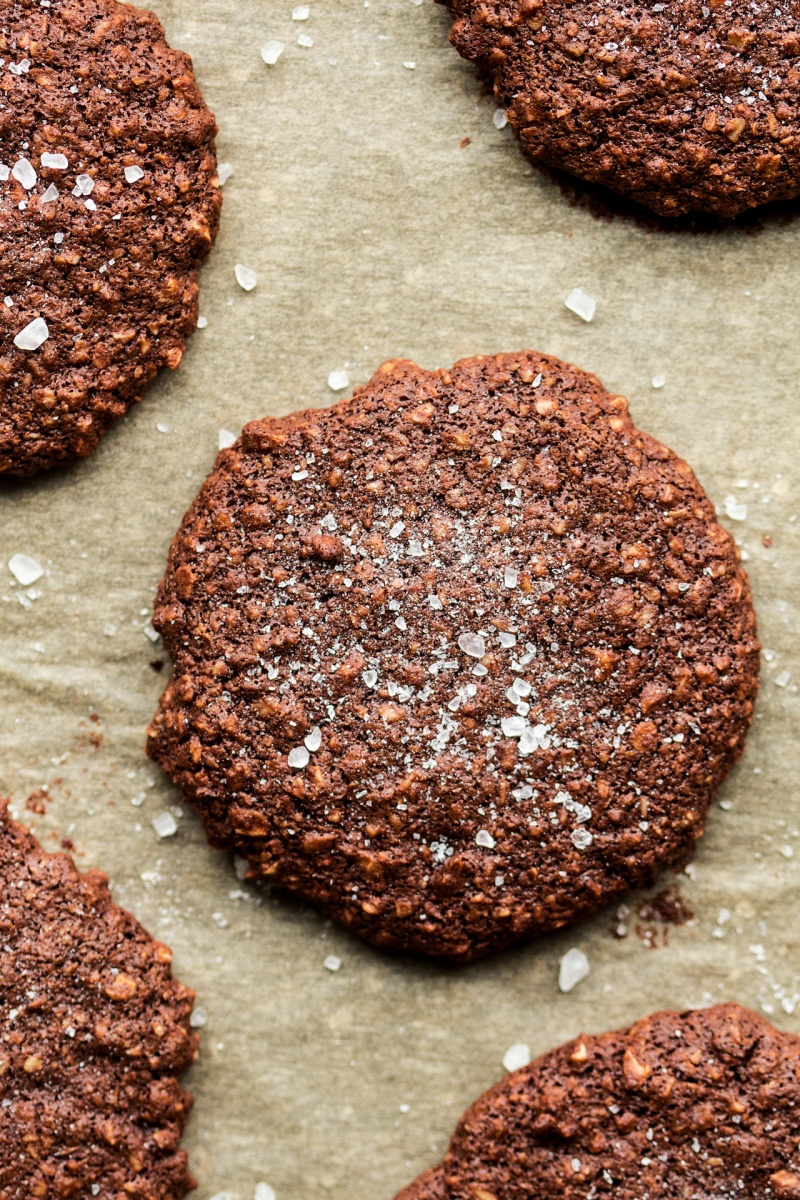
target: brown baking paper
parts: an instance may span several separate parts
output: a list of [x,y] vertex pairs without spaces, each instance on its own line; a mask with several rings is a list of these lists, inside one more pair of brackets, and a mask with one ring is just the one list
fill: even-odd
[[[186,1141],[202,1199],[252,1200],[257,1182],[269,1183],[279,1200],[384,1200],[440,1155],[463,1107],[500,1076],[506,1049],[524,1042],[535,1055],[580,1032],[618,1027],[662,1006],[682,1007],[733,998],[769,1013],[780,1027],[800,1031],[800,966],[797,953],[800,802],[798,783],[798,466],[800,392],[800,223],[767,222],[761,232],[663,233],[572,207],[552,181],[526,164],[472,71],[447,44],[448,14],[429,0],[311,0],[309,20],[292,20],[292,0],[160,0],[159,11],[173,45],[188,50],[220,126],[219,158],[232,164],[218,246],[202,277],[201,311],[208,325],[195,336],[178,374],[164,375],[86,463],[23,483],[0,485],[0,665],[4,708],[0,731],[0,787],[49,848],[70,837],[80,865],[106,869],[117,898],[174,949],[176,970],[207,1015],[200,1056],[188,1079],[197,1099]],[[220,429],[236,433],[248,419],[332,402],[328,374],[343,370],[359,385],[388,357],[407,356],[432,369],[467,355],[525,347],[551,352],[598,374],[609,388],[628,396],[635,422],[689,459],[746,554],[765,648],[761,697],[747,752],[715,803],[690,876],[671,877],[695,921],[666,928],[614,908],[581,925],[459,971],[388,957],[350,938],[310,909],[239,883],[226,856],[208,850],[198,822],[143,752],[145,729],[169,670],[162,647],[147,637],[153,596],[176,524],[214,461]],[[559,959],[573,946],[587,953],[592,973],[569,994],[558,992]],[[5,564],[23,552],[46,569],[32,589],[18,585]],[[563,304],[576,286],[596,300],[596,316],[587,324]],[[257,272],[258,286],[247,294],[235,281],[237,262]],[[150,822],[172,811],[178,832],[160,840]],[[286,44],[275,66],[264,64],[259,50],[270,39]]]

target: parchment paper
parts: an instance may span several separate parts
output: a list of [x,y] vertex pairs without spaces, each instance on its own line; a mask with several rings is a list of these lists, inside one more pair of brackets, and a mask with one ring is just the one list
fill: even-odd
[[[158,0],[172,44],[188,50],[220,126],[219,155],[236,169],[226,188],[221,238],[201,282],[206,320],[176,376],[164,376],[87,463],[30,482],[0,487],[1,788],[49,848],[70,836],[80,864],[108,871],[116,897],[174,949],[176,969],[208,1014],[200,1057],[189,1078],[197,1101],[187,1141],[202,1200],[219,1194],[250,1200],[257,1182],[268,1182],[281,1200],[383,1200],[441,1155],[459,1112],[501,1074],[505,1049],[523,1041],[537,1054],[584,1030],[602,1031],[659,1009],[733,998],[770,1013],[779,1026],[800,1031],[797,889],[800,854],[797,739],[798,473],[800,224],[769,223],[760,233],[665,234],[570,207],[556,185],[523,162],[510,132],[493,125],[494,103],[447,42],[448,15],[429,0],[312,0],[309,21],[292,21],[292,0]],[[144,732],[168,673],[164,652],[144,632],[172,533],[214,459],[220,427],[236,432],[247,419],[333,401],[328,372],[346,368],[353,383],[364,382],[384,359],[403,354],[429,367],[448,366],[461,355],[535,347],[577,363],[629,398],[634,419],[690,461],[746,552],[766,651],[761,698],[747,753],[716,804],[691,877],[676,881],[696,921],[669,931],[669,945],[649,949],[627,917],[629,936],[615,940],[616,912],[465,970],[450,970],[386,957],[348,937],[311,910],[238,884],[228,860],[208,849],[195,816],[183,811],[176,836],[159,841],[150,822],[181,799],[143,755]],[[568,996],[557,991],[558,959],[573,945],[588,953],[592,974]],[[5,563],[16,552],[29,553],[47,569],[32,592],[16,585]],[[596,318],[587,325],[563,306],[576,285],[598,300]],[[246,295],[233,278],[237,261],[258,272],[257,290]],[[287,46],[275,67],[262,63],[259,48],[272,37]],[[322,966],[329,954],[343,960],[336,974]]]

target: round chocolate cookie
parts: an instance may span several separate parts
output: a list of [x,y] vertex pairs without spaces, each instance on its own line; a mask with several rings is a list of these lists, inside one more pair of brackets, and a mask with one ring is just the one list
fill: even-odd
[[0,312],[0,473],[26,475],[91,453],[108,426],[139,398],[162,366],[177,368],[198,314],[198,271],[216,236],[221,202],[214,145],[215,125],[195,82],[189,57],[169,48],[155,16],[114,0],[3,0],[0,4]]
[[150,731],[149,751],[197,807],[212,843],[236,849],[259,875],[311,900],[375,944],[466,960],[526,934],[560,927],[652,876],[658,866],[682,860],[701,835],[710,798],[741,751],[757,690],[758,648],[749,591],[733,544],[688,466],[631,424],[624,399],[608,394],[595,378],[551,358],[524,352],[469,360],[433,374],[404,361],[387,363],[351,402],[248,425],[236,446],[222,453],[174,541],[153,617],[173,660],[174,672]]
[[455,18],[450,39],[464,57],[473,61],[493,79],[495,92],[525,151],[533,160],[619,192],[668,217],[695,210],[730,218],[751,207],[800,195],[800,4],[778,7],[739,0],[667,0],[663,3],[610,4],[597,0],[443,0]]
[[0,1196],[7,1200],[118,1199],[179,1200],[195,1185],[179,1142],[192,1101],[181,1089],[177,1076],[195,1058],[197,1038],[188,1025],[194,995],[171,977],[169,948],[153,940],[132,916],[111,902],[106,877],[96,871],[80,875],[69,856],[46,854],[26,829],[11,821],[4,804],[0,807],[0,1092],[3,1117],[0,1127]]
[[800,1195],[800,1037],[777,1031],[757,1013],[729,1004],[687,1013],[660,1012],[623,1031],[596,1036],[582,1036],[510,1075],[479,1099],[462,1118],[442,1164],[402,1191],[395,1200],[597,1200],[612,1196],[617,1200],[736,1200],[797,1200]]

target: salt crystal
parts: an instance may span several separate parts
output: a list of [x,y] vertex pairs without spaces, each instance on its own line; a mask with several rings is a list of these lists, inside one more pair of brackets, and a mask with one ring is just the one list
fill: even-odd
[[508,649],[515,646],[517,640],[515,635],[505,631],[501,631],[498,636],[498,639],[502,647]]
[[729,495],[725,498],[723,506],[725,514],[730,519],[736,521],[746,521],[748,513],[748,507],[746,503],[739,502],[734,495]]
[[27,158],[21,157],[14,165],[11,170],[11,175],[27,190],[33,189],[37,181],[37,173]]
[[657,375],[652,378],[652,387],[657,390],[662,388],[665,386],[666,380],[663,375]]
[[314,726],[309,733],[304,739],[304,744],[307,749],[313,753],[319,750],[322,740],[321,730],[318,726]]
[[208,324],[208,319],[202,315],[198,317],[197,324],[197,328],[201,330],[207,328]]
[[281,56],[285,48],[284,44],[277,40],[269,40],[261,49],[261,57],[265,64],[272,66],[276,64]]
[[311,48],[313,45],[313,41],[312,37],[304,33],[300,33],[297,38],[297,44],[304,48]]
[[173,836],[178,830],[178,826],[172,812],[164,811],[153,818],[151,822],[152,826],[159,838],[167,838]]
[[93,178],[87,174],[81,174],[76,177],[75,186],[72,191],[72,195],[79,198],[90,195],[94,188],[95,182]]
[[207,1023],[207,1015],[206,1011],[203,1007],[199,1006],[193,1009],[189,1020],[191,1028],[203,1028]]
[[591,297],[581,288],[576,288],[571,291],[564,304],[569,310],[577,315],[587,322],[591,322],[594,317],[596,309],[596,301]]
[[49,336],[49,330],[44,318],[34,318],[14,339],[14,345],[21,350],[34,351],[40,348],[47,340]]
[[476,835],[475,840],[476,844],[482,848],[493,849],[495,846],[495,840],[488,831],[481,829]]
[[405,528],[404,522],[398,521],[389,529],[389,537],[396,539],[401,535]]
[[16,553],[8,562],[8,567],[17,582],[24,587],[28,587],[37,581],[44,573],[44,569],[37,560],[23,553]]
[[276,1200],[276,1193],[266,1182],[259,1182],[255,1188],[253,1200]]
[[513,691],[522,698],[526,698],[531,695],[532,688],[529,682],[520,678],[515,678],[512,685]]
[[332,972],[338,972],[342,965],[342,961],[338,956],[332,955],[328,955],[323,962],[323,966],[328,970]]
[[583,828],[578,828],[573,830],[570,836],[573,843],[577,849],[585,849],[593,843],[593,835],[587,830]]
[[519,572],[517,569],[507,566],[504,573],[504,583],[507,588],[512,589],[516,587],[518,582]]
[[459,648],[468,656],[480,659],[485,655],[486,651],[485,640],[480,634],[465,633],[459,636],[458,641]]
[[288,756],[288,766],[294,769],[302,769],[306,767],[310,760],[310,756],[309,751],[303,746],[292,748]]
[[144,178],[145,172],[139,165],[132,165],[124,167],[124,174],[126,182],[130,184],[134,183]]
[[403,64],[404,68],[408,70],[414,70],[416,67],[416,61],[404,61]]
[[527,722],[524,718],[517,716],[505,718],[501,721],[501,728],[505,737],[514,738],[521,737],[527,728]]
[[68,161],[65,155],[60,153],[52,153],[46,152],[41,155],[40,161],[43,168],[59,170],[65,170],[68,166]]
[[529,1045],[522,1043],[518,1043],[511,1046],[506,1052],[503,1058],[503,1066],[507,1072],[511,1072],[515,1071],[529,1064],[531,1060],[531,1054]]
[[583,951],[577,948],[572,948],[560,959],[558,983],[560,991],[566,993],[571,992],[577,985],[589,975],[590,971],[589,960]]
[[218,163],[217,174],[221,187],[231,178],[234,173],[234,168],[232,164],[228,162]]
[[7,181],[10,175],[10,168],[5,164],[0,163],[0,181]]
[[405,620],[402,616],[398,616],[394,623],[396,628],[402,632],[407,631],[407,624]]
[[59,195],[58,189],[54,184],[50,184],[46,191],[42,194],[41,199],[42,203],[48,203],[53,202],[58,199]]
[[292,19],[299,22],[308,20],[310,16],[310,5],[297,5],[292,12]]
[[347,371],[343,369],[339,369],[330,372],[327,381],[329,388],[334,391],[339,391],[347,388],[350,384],[350,379]]
[[240,287],[247,292],[254,290],[258,281],[256,272],[243,264],[237,263],[235,266],[235,277]]
[[367,687],[372,688],[376,685],[378,678],[378,672],[372,669],[367,669],[362,674],[362,679]]
[[785,688],[789,683],[791,676],[789,671],[783,670],[775,679],[775,685],[781,688]]
[[236,434],[224,428],[220,428],[218,432],[218,447],[220,451],[229,448],[234,445],[237,439]]
[[494,126],[499,130],[504,129],[508,124],[507,114],[503,108],[496,108],[492,118]]

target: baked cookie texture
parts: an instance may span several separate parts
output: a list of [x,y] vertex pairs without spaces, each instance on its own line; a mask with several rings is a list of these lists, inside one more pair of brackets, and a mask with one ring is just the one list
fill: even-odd
[[109,426],[140,398],[161,367],[177,368],[198,316],[198,273],[217,232],[221,203],[214,142],[216,126],[195,82],[189,57],[168,47],[156,16],[112,0],[0,0],[0,358],[0,474],[25,475],[90,454]]
[[196,1056],[197,1038],[188,1025],[194,994],[171,977],[169,948],[153,940],[131,915],[112,903],[105,876],[96,871],[79,874],[68,855],[45,853],[29,832],[11,820],[5,805],[0,806],[0,1090],[3,1118],[0,1127],[0,1196],[5,1200],[54,1200],[97,1197],[101,1200],[180,1200],[194,1185],[178,1143],[192,1103],[177,1078]]
[[800,9],[796,2],[779,6],[735,0],[667,0],[658,4],[609,4],[594,0],[444,0],[455,19],[449,39],[464,57],[474,62],[493,80],[495,93],[526,154],[535,161],[612,189],[670,218],[694,210],[732,218],[751,207],[800,195]]
[[685,857],[702,833],[710,798],[742,750],[757,688],[758,646],[749,590],[733,544],[687,464],[631,423],[626,403],[585,372],[534,352],[465,359],[449,370],[429,372],[407,361],[388,362],[349,402],[247,425],[237,445],[222,452],[175,538],[153,615],[175,667],[149,732],[149,750],[199,812],[211,842],[244,855],[256,875],[292,890],[375,944],[462,961],[577,919]]
[[582,1036],[508,1076],[473,1104],[460,1122],[443,1163],[403,1190],[395,1200],[584,1200],[611,1196],[624,1200],[731,1200],[742,1195],[754,1200],[795,1200],[800,1194],[800,1037],[778,1031],[759,1015],[732,1003],[696,1012],[659,1012],[628,1029],[598,1036]]

